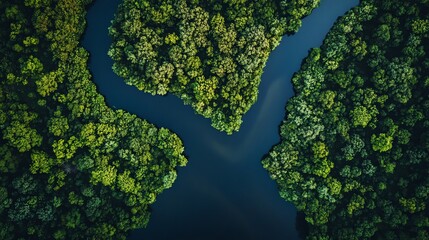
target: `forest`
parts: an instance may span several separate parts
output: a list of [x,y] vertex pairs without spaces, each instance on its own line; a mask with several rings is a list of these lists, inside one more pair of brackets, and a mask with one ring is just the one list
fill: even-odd
[[280,128],[281,142],[272,149],[262,162],[278,185],[281,197],[292,203],[304,214],[306,225],[303,234],[306,239],[320,240],[325,239],[429,239],[429,167],[429,54],[429,1],[362,0],[360,4],[338,20],[327,36],[322,46],[311,50],[301,67],[292,80],[296,94],[286,105],[287,114]]
[[309,14],[318,4],[320,0],[290,0],[286,1],[260,0],[224,0],[220,1],[178,0],[124,0],[120,5],[109,31],[113,41],[108,55],[114,60],[113,70],[119,76],[125,79],[126,83],[148,93],[162,95],[171,93],[183,100],[184,104],[191,105],[196,113],[210,119],[213,127],[229,134],[239,130],[242,121],[242,117],[257,100],[258,89],[263,69],[270,53],[279,43],[282,35],[295,33],[301,25],[301,18]]
[[91,0],[12,0],[0,2],[0,120],[0,239],[125,239],[129,230],[143,227],[147,224],[150,214],[150,205],[164,189],[171,187],[176,177],[176,168],[187,164],[182,142],[177,135],[166,129],[157,127],[122,110],[113,110],[106,106],[104,98],[98,93],[87,66],[89,54],[78,44],[85,27],[86,8]]
[[[338,20],[327,36],[322,46],[311,50],[292,80],[296,95],[286,105],[286,116],[279,129],[281,140],[262,160],[262,165],[278,185],[280,196],[295,205],[304,217],[302,237],[309,240],[414,239],[429,239],[429,137],[429,0],[361,0],[360,4]],[[108,107],[103,96],[98,93],[88,68],[89,54],[80,44],[85,27],[85,14],[92,0],[0,0],[0,182],[0,239],[125,239],[130,230],[145,227],[150,219],[150,206],[162,191],[172,186],[177,176],[177,169],[187,164],[182,141],[176,134],[127,112]],[[158,95],[173,94],[192,106],[196,113],[211,119],[213,127],[229,134],[239,130],[242,117],[257,99],[261,74],[269,54],[279,43],[282,36],[295,33],[301,25],[301,19],[318,6],[320,0],[206,0],[122,0],[109,31],[113,41],[108,54],[114,61],[113,71],[131,85],[145,92]]]

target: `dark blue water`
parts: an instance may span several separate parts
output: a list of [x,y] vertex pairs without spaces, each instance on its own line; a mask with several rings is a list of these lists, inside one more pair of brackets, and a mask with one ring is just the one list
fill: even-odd
[[163,192],[152,206],[152,216],[147,229],[134,231],[130,236],[131,239],[170,239],[174,240],[213,239],[298,239],[295,227],[296,208],[280,198],[275,184],[261,165],[261,159],[279,139],[278,128],[285,114],[284,107],[287,101],[294,93],[290,81],[293,73],[299,69],[302,59],[307,55],[309,48],[321,45],[323,38],[338,16],[342,15],[353,6],[358,5],[358,0],[323,0],[319,8],[303,21],[303,25],[299,32],[293,36],[284,38],[279,46],[271,54],[263,75],[257,102],[244,117],[244,122],[239,132],[229,136],[212,128],[209,120],[195,114],[190,106],[184,106],[180,100],[173,96],[153,96],[139,91],[135,88],[127,85],[111,71],[112,60],[106,55],[111,41],[108,35],[107,29],[119,2],[118,0],[97,0],[89,10],[87,17],[87,30],[84,36],[83,45],[91,54],[89,66],[99,91],[104,95],[109,106],[124,109],[161,127],[169,128],[180,136],[184,143],[189,162],[185,168],[179,169],[177,179],[172,188]]

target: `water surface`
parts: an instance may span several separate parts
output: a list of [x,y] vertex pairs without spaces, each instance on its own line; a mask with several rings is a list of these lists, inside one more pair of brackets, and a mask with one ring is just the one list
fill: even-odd
[[87,17],[87,29],[82,43],[91,55],[89,66],[99,91],[106,99],[109,106],[123,109],[147,120],[159,127],[166,127],[178,134],[184,143],[189,162],[187,166],[179,169],[177,179],[172,188],[163,192],[152,206],[152,216],[146,229],[134,231],[130,235],[130,239],[148,239],[152,240],[165,239],[185,240],[202,239],[250,239],[297,239],[298,235],[295,226],[296,208],[279,197],[276,186],[260,163],[261,158],[279,141],[278,127],[285,115],[284,107],[287,101],[294,93],[290,81],[293,73],[299,69],[302,60],[307,54],[310,48],[320,46],[324,37],[338,16],[342,15],[353,6],[357,5],[358,0],[323,0],[320,6],[308,17],[304,19],[302,27],[297,34],[290,37],[284,37],[281,43],[271,54],[263,75],[257,102],[244,117],[242,126],[239,132],[229,136],[212,128],[209,120],[195,114],[191,107],[183,105],[181,100],[173,96],[153,96],[139,91],[134,87],[127,85],[110,70],[113,62],[106,54],[111,43],[107,29],[120,0],[98,0],[90,7]]

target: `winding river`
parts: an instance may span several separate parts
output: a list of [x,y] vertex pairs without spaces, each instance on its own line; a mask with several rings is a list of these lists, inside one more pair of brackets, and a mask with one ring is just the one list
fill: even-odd
[[281,43],[271,54],[263,75],[257,102],[244,117],[242,126],[239,132],[229,136],[212,128],[209,120],[195,114],[191,107],[183,105],[181,100],[173,96],[152,96],[125,84],[122,79],[116,76],[111,69],[113,62],[106,54],[111,43],[107,29],[120,0],[97,0],[89,9],[87,17],[87,27],[82,44],[91,54],[89,66],[98,89],[105,98],[109,106],[126,110],[159,126],[169,128],[180,136],[184,143],[189,164],[178,171],[178,177],[172,188],[163,192],[152,206],[152,217],[146,229],[134,231],[130,234],[129,239],[149,239],[153,240],[166,239],[185,240],[200,239],[206,240],[213,239],[298,239],[298,234],[295,228],[296,208],[280,198],[275,184],[261,165],[261,159],[279,140],[278,127],[285,115],[284,107],[287,101],[294,94],[290,80],[294,72],[298,70],[302,60],[307,54],[310,48],[320,46],[324,37],[338,16],[342,15],[352,7],[358,4],[358,0],[323,0],[320,6],[308,17],[303,20],[303,26],[296,35],[284,37]]

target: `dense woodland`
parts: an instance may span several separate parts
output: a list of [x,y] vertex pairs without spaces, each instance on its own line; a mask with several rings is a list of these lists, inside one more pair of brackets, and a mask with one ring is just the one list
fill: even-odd
[[[429,239],[429,139],[429,19],[429,0],[362,0],[360,5],[338,20],[320,48],[312,49],[293,79],[296,95],[287,105],[287,117],[280,128],[281,140],[261,162],[278,184],[281,196],[292,203],[304,214],[307,225],[306,239]],[[106,106],[104,99],[97,91],[87,67],[88,53],[78,44],[85,27],[86,8],[92,0],[0,0],[0,184],[0,239],[124,239],[129,230],[144,227],[149,219],[150,205],[164,189],[171,187],[176,177],[176,167],[186,165],[182,143],[178,136],[166,129],[157,127],[122,110],[113,110]],[[215,1],[183,0],[146,1],[123,0],[109,31],[114,41],[108,54],[115,60],[114,71],[132,85],[151,94],[175,94],[201,114],[211,119],[215,128],[230,133],[239,129],[242,116],[256,100],[262,70],[270,52],[279,42],[282,35],[295,32],[300,26],[300,19],[317,6],[319,0],[302,1],[232,0]]]
[[128,230],[143,227],[147,224],[150,215],[149,206],[162,191],[171,186],[176,177],[176,166],[182,166],[186,164],[181,140],[168,130],[157,127],[122,110],[115,111],[107,107],[103,97],[97,92],[87,68],[88,54],[78,43],[85,27],[85,8],[91,0],[9,0],[0,2],[0,204],[0,239],[124,239]]
[[301,25],[301,19],[317,6],[320,0],[284,0],[280,1],[266,0],[209,0],[205,1],[195,0],[124,0],[117,12],[109,32],[113,39],[109,55],[115,62],[113,68],[114,72],[125,79],[126,83],[136,86],[140,90],[153,94],[163,95],[171,93],[181,98],[185,104],[190,104],[198,114],[211,119],[213,128],[230,133],[239,130],[243,116],[257,99],[258,89],[262,72],[271,50],[279,44],[282,35],[296,32]]
[[277,182],[280,189],[280,195],[303,212],[308,226],[307,239],[429,239],[429,110],[429,1],[363,0],[359,6],[350,11],[335,24],[320,48],[313,49],[303,63],[302,68],[293,78],[296,96],[287,103],[287,117],[280,128],[282,142],[274,147],[263,161],[263,165]]

